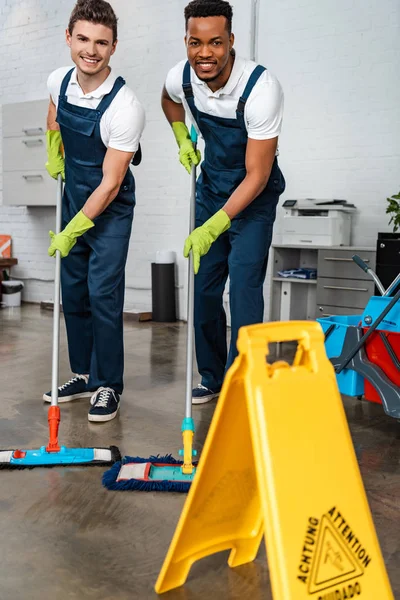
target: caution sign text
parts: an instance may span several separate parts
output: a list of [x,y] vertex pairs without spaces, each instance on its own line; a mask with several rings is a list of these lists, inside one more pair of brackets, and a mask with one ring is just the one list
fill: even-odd
[[[365,570],[371,562],[371,558],[361,540],[352,529],[350,525],[337,507],[334,507],[320,518],[309,517],[298,569],[298,579],[306,585],[310,595],[319,594],[318,600],[344,600],[348,598],[354,598],[361,595],[361,582],[347,583],[363,576]],[[322,594],[322,592],[331,588],[337,588],[333,591]]]

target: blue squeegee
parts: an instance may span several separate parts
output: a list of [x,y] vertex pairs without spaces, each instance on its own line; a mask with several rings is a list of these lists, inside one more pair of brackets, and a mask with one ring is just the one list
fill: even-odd
[[[51,405],[48,412],[49,434],[49,444],[33,450],[22,449],[12,450],[0,450],[0,469],[19,469],[39,467],[109,465],[121,460],[121,456],[117,447],[113,446],[106,448],[68,448],[64,446],[59,447],[58,438],[58,432],[60,420],[60,409],[58,405],[58,380],[59,358],[59,332],[60,310],[60,278],[61,256],[58,250],[56,256],[54,300],[53,327],[52,387],[51,396]],[[57,186],[56,219],[56,233],[60,233],[61,227],[62,178],[59,174]]]

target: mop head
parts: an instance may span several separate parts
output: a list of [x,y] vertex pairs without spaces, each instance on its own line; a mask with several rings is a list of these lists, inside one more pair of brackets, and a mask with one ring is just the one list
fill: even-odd
[[0,450],[0,469],[31,469],[37,467],[83,466],[107,466],[121,460],[121,456],[119,450],[115,445],[107,448],[69,448],[62,446],[59,452],[47,452],[45,446],[40,448],[33,450]]
[[102,480],[103,485],[109,490],[130,491],[134,490],[141,491],[156,491],[179,492],[184,493],[188,492],[196,470],[195,468],[192,474],[183,474],[181,468],[184,462],[174,459],[171,455],[161,456],[158,455],[147,458],[131,457],[128,456],[119,462],[116,462],[109,470],[104,473]]

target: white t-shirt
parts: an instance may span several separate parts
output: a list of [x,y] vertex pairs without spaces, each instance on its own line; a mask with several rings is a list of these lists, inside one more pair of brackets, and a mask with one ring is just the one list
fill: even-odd
[[[284,95],[278,79],[268,70],[262,73],[254,87],[245,105],[244,118],[247,131],[249,138],[259,140],[271,139],[280,135],[283,115]],[[235,119],[238,102],[243,93],[249,78],[257,63],[236,56],[231,74],[225,86],[213,93],[207,84],[199,79],[191,67],[190,72],[195,105],[197,109],[207,114],[219,117]],[[190,117],[192,117],[182,89],[182,79],[184,67],[187,61],[183,60],[170,70],[166,78],[165,87],[171,99],[177,103],[183,103],[186,111]]]
[[[110,105],[104,113],[100,121],[100,130],[101,138],[105,146],[122,151],[137,152],[140,140],[145,124],[145,113],[142,106],[131,89],[125,84],[119,91]],[[112,71],[104,82],[95,90],[87,94],[83,92],[78,82],[75,68],[71,76],[66,92],[68,102],[75,105],[95,110],[105,95],[111,91],[117,77]],[[47,87],[53,101],[57,107],[62,82],[66,74],[70,71],[72,67],[63,67],[51,72],[47,82]]]

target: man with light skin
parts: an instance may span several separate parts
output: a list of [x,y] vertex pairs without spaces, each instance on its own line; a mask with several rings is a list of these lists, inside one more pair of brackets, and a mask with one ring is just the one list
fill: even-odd
[[[187,59],[180,62],[168,72],[162,95],[162,108],[178,143],[180,161],[188,171],[200,162],[199,152],[194,151],[185,122],[186,114],[205,140],[205,154],[197,184],[196,207],[196,228],[185,242],[184,255],[193,254],[195,273],[195,339],[197,362],[202,381],[192,392],[193,404],[205,403],[218,396],[226,372],[237,354],[236,344],[239,327],[262,322],[264,309],[263,286],[278,201],[285,188],[285,181],[277,162],[277,148],[283,113],[283,93],[277,78],[265,68],[235,55],[232,28],[232,7],[225,0],[192,0],[185,9]],[[230,280],[231,344],[227,353],[226,318],[222,298],[228,275]]]
[[[67,332],[70,363],[74,376],[58,389],[59,402],[91,397],[88,419],[93,422],[109,421],[117,415],[123,386],[124,353],[123,344],[123,311],[126,261],[135,205],[135,182],[129,166],[132,162],[138,165],[140,152],[139,142],[145,125],[144,111],[132,90],[127,87],[122,77],[116,77],[108,65],[117,45],[117,18],[110,4],[102,0],[79,0],[73,9],[66,33],[66,39],[74,66],[57,69],[49,76],[48,85],[50,96],[47,124],[48,173],[56,179],[60,173],[65,181],[62,208],[62,231],[56,235],[51,232],[50,256],[54,256],[57,250],[61,252],[61,272],[62,300]],[[51,391],[43,396],[46,402],[51,402]]]

